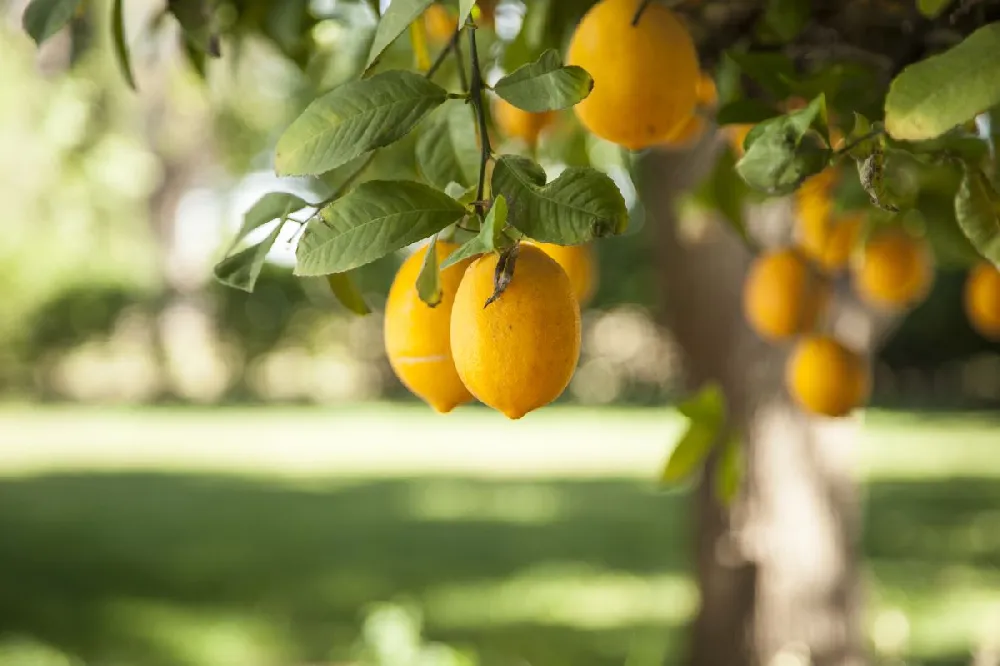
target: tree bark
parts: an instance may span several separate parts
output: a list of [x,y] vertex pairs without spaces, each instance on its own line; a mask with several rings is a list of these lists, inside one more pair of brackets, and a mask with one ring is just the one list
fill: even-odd
[[[713,152],[709,145],[692,153],[648,155],[644,163],[644,194],[662,276],[663,312],[681,350],[690,389],[714,380],[724,389],[731,423],[743,436],[746,472],[739,496],[728,509],[717,504],[712,488],[714,459],[710,461],[695,494],[697,575],[702,603],[693,628],[689,662],[694,666],[755,666],[774,663],[828,666],[863,662],[858,565],[859,502],[851,474],[851,453],[859,429],[855,419],[811,419],[792,404],[782,384],[788,347],[762,343],[745,324],[741,307],[742,281],[752,257],[740,239],[712,217],[689,213],[680,218],[675,211],[676,194],[706,170]],[[779,227],[790,227],[788,208],[763,212],[757,221]],[[848,323],[854,347],[866,347],[864,319]]]

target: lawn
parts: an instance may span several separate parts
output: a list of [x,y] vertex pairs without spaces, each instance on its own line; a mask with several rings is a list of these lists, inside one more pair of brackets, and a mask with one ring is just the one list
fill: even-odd
[[[476,649],[485,665],[595,666],[648,663],[638,656],[665,653],[673,663],[682,657],[684,629],[698,602],[691,579],[686,494],[658,492],[652,480],[680,423],[671,412],[550,408],[514,424],[484,410],[464,409],[445,419],[413,406],[329,410],[297,409],[211,410],[34,408],[0,407],[0,666],[19,666],[41,644],[91,663],[151,666],[282,666],[344,659],[356,638],[366,609],[374,602],[403,600],[422,609],[430,638]],[[921,663],[966,664],[974,647],[1000,631],[1000,418],[870,413],[857,471],[866,484],[866,571],[871,581],[867,624],[879,653]]]

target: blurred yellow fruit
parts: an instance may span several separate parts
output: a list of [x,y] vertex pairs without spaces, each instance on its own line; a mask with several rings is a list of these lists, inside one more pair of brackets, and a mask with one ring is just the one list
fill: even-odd
[[731,148],[737,157],[741,157],[745,152],[743,146],[745,138],[753,128],[754,124],[733,124],[724,126],[723,129],[726,138]]
[[881,307],[895,309],[911,306],[925,297],[933,281],[933,265],[931,253],[926,241],[912,236],[901,228],[893,228],[879,233],[869,239],[858,261],[853,265],[853,278],[856,291],[869,304]]
[[557,117],[556,112],[550,111],[539,113],[528,112],[518,108],[501,98],[497,98],[494,107],[494,118],[498,127],[505,136],[520,139],[532,147],[536,144],[540,135]]
[[424,23],[430,40],[435,43],[440,44],[447,42],[451,39],[457,27],[457,16],[453,15],[444,5],[435,2],[428,7],[424,12],[423,17]]
[[541,249],[561,266],[566,273],[572,286],[574,294],[581,306],[585,306],[593,295],[596,285],[596,279],[597,268],[593,248],[589,245],[572,245],[566,246],[532,241],[530,242]]
[[1000,341],[1000,270],[991,264],[984,262],[973,268],[966,281],[964,293],[964,305],[966,313],[972,327],[984,337],[991,340]]
[[818,321],[819,315],[828,300],[828,288],[822,278],[811,270],[808,264],[795,250],[786,248],[769,252],[757,258],[751,266],[744,283],[743,296],[743,306],[745,317],[753,329],[763,338],[771,340],[782,340],[812,329]]
[[488,305],[484,305],[494,292],[494,276],[500,255],[491,253],[478,258],[468,269],[458,289],[451,319],[452,350],[458,375],[475,397],[514,420],[555,400],[568,386],[578,362],[581,340],[581,326],[579,306],[568,277],[559,264],[537,247],[523,243],[518,249],[512,279],[504,292]]
[[[450,340],[450,319],[456,292],[465,270],[471,262],[471,258],[453,265],[441,272],[442,301],[433,309],[419,299],[416,283],[427,249],[426,245],[406,259],[398,270],[388,294],[384,323],[384,336],[388,360],[397,377],[409,390],[429,404],[438,412],[447,413],[457,406],[471,400],[472,396],[460,380],[452,359]],[[435,247],[439,263],[458,246],[452,243],[438,242]]]
[[697,54],[688,30],[671,10],[656,2],[648,5],[636,26],[630,25],[639,3],[635,0],[601,0],[589,10],[576,28],[569,45],[567,62],[584,68],[594,78],[594,87],[588,97],[574,107],[582,124],[596,136],[634,150],[639,150],[662,142],[694,112],[700,71]]
[[861,357],[832,338],[824,336],[811,336],[798,342],[786,365],[786,385],[792,397],[803,409],[814,414],[835,417],[844,416],[867,400],[870,382],[866,363]]
[[836,170],[828,168],[805,182],[795,194],[797,213],[796,238],[799,246],[807,257],[827,272],[835,272],[846,267],[853,251],[861,235],[865,219],[864,213],[852,212],[835,217],[831,191],[838,178]]
[[705,108],[714,108],[718,102],[718,94],[716,84],[709,74],[702,72],[699,77],[696,87],[696,98],[698,106]]

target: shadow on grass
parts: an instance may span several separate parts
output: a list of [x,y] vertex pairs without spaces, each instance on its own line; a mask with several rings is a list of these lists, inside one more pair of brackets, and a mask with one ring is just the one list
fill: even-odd
[[[422,602],[442,588],[499,584],[533,570],[628,574],[645,579],[683,577],[690,571],[686,496],[658,493],[651,486],[627,480],[573,481],[479,480],[452,478],[312,482],[289,485],[232,477],[135,473],[44,476],[0,482],[0,633],[30,635],[90,661],[124,659],[142,665],[197,663],[152,634],[174,631],[160,622],[161,615],[141,609],[169,608],[181,614],[250,616],[258,626],[277,627],[284,638],[277,652],[285,661],[325,659],[355,638],[363,610],[371,602],[407,597]],[[876,483],[869,487],[866,553],[888,566],[896,561],[1000,567],[1000,487],[991,480],[953,479],[944,481]],[[636,636],[660,634],[671,638],[670,655],[680,656],[682,627],[632,616],[621,622],[580,626],[545,621],[544,614],[490,623],[492,598],[482,598],[484,621],[440,625],[428,614],[430,637],[471,644],[488,656],[517,657],[544,666],[621,664]],[[588,584],[578,576],[568,586]]]

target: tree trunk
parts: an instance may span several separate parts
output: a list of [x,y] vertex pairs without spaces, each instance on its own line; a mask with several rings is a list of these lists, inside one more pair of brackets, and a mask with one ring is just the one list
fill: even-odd
[[[831,665],[863,662],[858,566],[859,505],[851,474],[851,450],[857,439],[858,425],[854,419],[822,420],[807,418],[790,402],[782,383],[787,347],[764,344],[745,325],[741,307],[742,284],[751,256],[737,236],[709,216],[700,220],[697,213],[675,214],[675,195],[703,173],[714,150],[709,145],[691,154],[651,155],[646,158],[644,195],[662,275],[663,312],[682,352],[689,388],[695,388],[708,380],[718,381],[725,393],[731,423],[742,433],[747,469],[740,495],[729,509],[720,506],[713,495],[711,460],[695,494],[697,575],[702,603],[693,627],[689,662],[695,666],[754,666],[774,663]],[[864,347],[864,317],[848,323],[855,336],[849,343]],[[787,209],[767,212],[765,222],[789,224]]]

